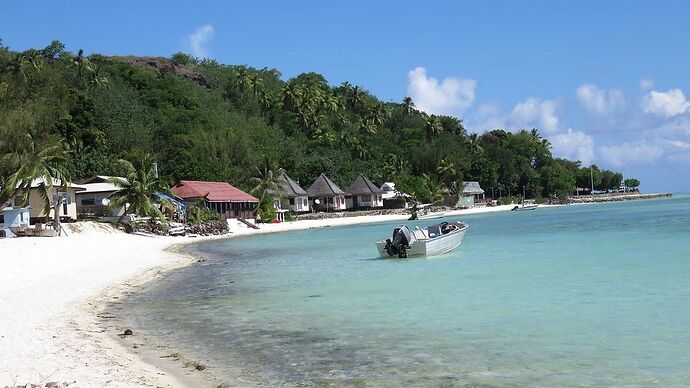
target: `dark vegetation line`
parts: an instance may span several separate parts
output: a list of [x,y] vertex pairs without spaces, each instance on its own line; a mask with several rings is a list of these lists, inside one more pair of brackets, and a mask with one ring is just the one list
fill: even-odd
[[[5,186],[20,169],[36,171],[63,163],[66,175],[76,181],[96,174],[125,176],[117,159],[133,160],[149,153],[158,164],[161,177],[171,184],[180,179],[226,181],[246,190],[252,187],[251,177],[258,171],[282,168],[303,185],[313,182],[323,172],[339,185],[347,186],[361,173],[378,183],[395,181],[399,190],[414,194],[422,201],[433,200],[441,193],[462,191],[462,181],[474,180],[495,193],[522,193],[524,185],[528,197],[568,196],[576,187],[590,187],[590,169],[578,162],[552,157],[550,143],[534,128],[513,133],[498,129],[480,135],[468,133],[459,118],[421,113],[408,96],[399,103],[381,101],[361,87],[345,83],[332,87],[320,73],[303,73],[284,82],[278,69],[225,65],[179,53],[169,58],[84,56],[82,49],[76,54],[67,51],[58,40],[43,48],[16,52],[0,43],[0,186]],[[595,188],[603,190],[619,188],[622,174],[593,167]]]

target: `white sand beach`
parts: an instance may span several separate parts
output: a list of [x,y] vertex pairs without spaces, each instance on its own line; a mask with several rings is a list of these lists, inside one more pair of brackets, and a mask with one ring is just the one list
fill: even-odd
[[[127,234],[93,223],[73,223],[67,237],[0,239],[0,387],[31,383],[44,385],[49,382],[68,382],[80,387],[125,386],[188,386],[193,384],[185,373],[170,373],[163,363],[172,361],[147,362],[113,339],[113,333],[105,332],[97,315],[106,301],[116,298],[132,286],[155,278],[169,269],[194,263],[193,258],[178,254],[168,249],[174,245],[195,242],[204,238],[176,237],[147,237]],[[232,237],[245,234],[266,233],[329,226],[335,226],[407,219],[405,215],[382,215],[376,216],[346,217],[263,225],[258,231],[249,229],[223,237]],[[486,212],[511,210],[512,205],[449,212],[454,216]]]

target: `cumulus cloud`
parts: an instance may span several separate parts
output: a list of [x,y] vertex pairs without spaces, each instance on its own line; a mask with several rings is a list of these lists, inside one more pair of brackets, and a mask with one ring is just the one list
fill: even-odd
[[647,164],[655,162],[663,156],[664,152],[663,148],[657,145],[644,142],[638,142],[636,143],[623,143],[619,145],[605,146],[599,147],[599,154],[601,159],[613,166],[620,167],[632,164]]
[[521,128],[536,127],[546,132],[553,132],[557,131],[559,124],[559,119],[555,112],[559,104],[554,100],[542,100],[535,97],[531,97],[519,103],[514,107],[510,117],[511,126]]
[[553,154],[560,157],[579,160],[586,165],[592,162],[594,158],[594,141],[591,136],[583,132],[574,130],[569,128],[567,132],[550,136],[548,138],[552,145]]
[[428,76],[425,68],[421,67],[417,67],[408,73],[408,85],[407,90],[408,94],[414,101],[417,109],[421,110],[430,114],[459,115],[472,105],[475,99],[475,92],[477,85],[476,80],[450,77],[445,78],[440,82],[435,78]]
[[187,37],[188,44],[192,54],[197,57],[203,58],[209,55],[207,46],[209,42],[210,42],[214,35],[214,27],[209,24],[200,27]]
[[623,92],[617,89],[612,89],[608,91],[604,90],[593,84],[582,84],[576,91],[576,95],[579,102],[587,111],[602,115],[618,111],[625,107],[626,103],[625,97]]
[[654,114],[662,117],[669,118],[687,112],[690,108],[690,102],[687,101],[682,91],[676,88],[668,90],[667,92],[651,91],[642,99],[642,106],[645,112]]
[[650,90],[654,88],[656,82],[652,79],[646,78],[645,79],[641,79],[639,82],[639,89],[645,92]]

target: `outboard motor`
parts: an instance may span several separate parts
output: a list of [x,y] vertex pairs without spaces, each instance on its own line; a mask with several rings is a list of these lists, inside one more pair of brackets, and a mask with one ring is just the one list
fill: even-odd
[[395,256],[396,255],[400,258],[406,258],[407,256],[406,250],[409,249],[409,243],[411,239],[411,232],[407,226],[400,226],[402,227],[395,228],[393,232],[393,239],[387,239],[385,249],[387,253],[391,256]]

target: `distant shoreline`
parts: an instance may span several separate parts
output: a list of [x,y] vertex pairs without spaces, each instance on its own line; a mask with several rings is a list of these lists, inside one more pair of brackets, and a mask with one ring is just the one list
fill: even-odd
[[652,193],[648,194],[636,193],[613,193],[609,194],[599,194],[583,196],[576,196],[570,197],[570,201],[575,204],[584,203],[616,202],[621,201],[651,199],[666,198],[670,198],[674,195],[671,193]]

